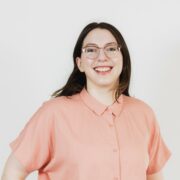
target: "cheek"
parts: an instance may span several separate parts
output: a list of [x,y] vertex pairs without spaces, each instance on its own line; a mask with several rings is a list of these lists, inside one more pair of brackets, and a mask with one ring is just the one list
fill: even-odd
[[121,61],[119,61],[115,63],[115,68],[113,73],[115,77],[116,76],[117,77],[118,76],[119,77],[122,71],[123,66],[123,62]]
[[82,63],[82,68],[83,66],[84,70],[89,69],[91,68],[92,70],[93,61],[88,59],[84,59]]
[[121,58],[119,58],[114,61],[115,67],[118,67],[116,68],[120,71],[122,71],[123,65],[123,59]]

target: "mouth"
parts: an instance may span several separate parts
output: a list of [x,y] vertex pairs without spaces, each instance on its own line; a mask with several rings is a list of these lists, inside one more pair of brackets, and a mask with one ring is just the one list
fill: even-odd
[[110,74],[113,68],[112,66],[98,66],[93,68],[96,73],[100,75],[105,75]]

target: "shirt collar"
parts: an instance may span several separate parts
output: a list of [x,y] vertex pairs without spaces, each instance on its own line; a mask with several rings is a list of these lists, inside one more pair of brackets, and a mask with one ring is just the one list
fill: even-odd
[[114,115],[117,116],[120,114],[122,108],[123,100],[123,94],[120,95],[118,99],[118,102],[116,101],[111,105],[108,106],[103,104],[96,99],[96,98],[89,94],[85,88],[85,87],[81,90],[80,95],[80,96],[87,107],[91,109],[92,111],[99,115],[101,115],[105,112],[104,111],[108,109],[111,110]]

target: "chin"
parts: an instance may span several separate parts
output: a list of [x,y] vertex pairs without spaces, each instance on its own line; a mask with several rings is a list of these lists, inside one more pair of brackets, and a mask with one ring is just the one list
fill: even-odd
[[106,82],[108,81],[104,82],[98,82],[95,84],[101,87],[113,87],[111,86],[115,83],[111,82]]

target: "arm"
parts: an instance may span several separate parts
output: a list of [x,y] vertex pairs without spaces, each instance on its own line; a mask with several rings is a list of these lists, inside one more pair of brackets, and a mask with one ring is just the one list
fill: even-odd
[[11,153],[5,165],[4,170],[2,175],[2,179],[0,180],[24,180],[29,173],[28,173],[25,169],[17,160],[14,156],[13,153]]
[[147,180],[164,180],[163,175],[163,174],[160,170],[160,172],[150,175],[147,176]]

